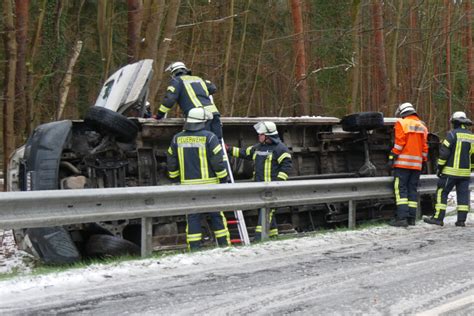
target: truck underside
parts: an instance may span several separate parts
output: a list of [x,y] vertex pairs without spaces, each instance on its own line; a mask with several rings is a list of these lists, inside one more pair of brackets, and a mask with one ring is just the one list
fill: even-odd
[[[72,189],[165,185],[170,183],[166,173],[166,151],[174,134],[182,130],[183,119],[167,119],[160,121],[149,119],[129,119],[114,112],[111,120],[104,127],[88,120],[55,122],[39,126],[27,142],[24,156],[21,160],[18,181],[12,184],[14,189],[25,190]],[[259,120],[271,120],[277,124],[280,136],[292,153],[293,170],[289,175],[289,180],[346,178],[366,176],[389,176],[391,171],[387,164],[387,157],[392,145],[392,132],[394,120],[386,119],[374,129],[366,129],[374,126],[357,126],[357,122],[346,122],[330,117],[305,117],[301,118],[222,118],[225,142],[240,147],[246,147],[256,143],[256,136],[252,126]],[[138,219],[73,225],[64,227],[17,230],[15,234],[19,245],[29,250],[46,262],[53,263],[75,262],[82,257],[119,255],[124,253],[138,254],[140,243],[140,223]],[[319,205],[303,205],[277,209],[276,215],[280,233],[289,233],[311,231],[323,227],[346,224],[348,219],[348,207],[346,203],[330,203]],[[185,247],[186,220],[184,216],[154,218],[153,224],[153,246],[155,250]],[[395,207],[393,199],[361,201],[357,203],[357,220],[387,218],[393,214]],[[253,168],[252,162],[230,159],[236,182],[251,181]],[[435,135],[430,135],[429,163],[424,166],[424,173],[432,173],[437,156],[439,140]],[[249,210],[244,213],[250,237],[254,235],[258,210]],[[132,123],[135,127],[131,132],[118,135],[111,129],[117,122],[125,124]],[[422,197],[421,209],[431,210],[431,197]],[[230,227],[232,238],[238,238],[238,229]],[[212,238],[209,232],[204,238],[211,244]],[[203,230],[210,231],[203,220]],[[64,250],[64,254],[57,253],[58,247]],[[227,217],[232,218],[233,214],[228,212]],[[53,234],[56,239],[47,239]]]

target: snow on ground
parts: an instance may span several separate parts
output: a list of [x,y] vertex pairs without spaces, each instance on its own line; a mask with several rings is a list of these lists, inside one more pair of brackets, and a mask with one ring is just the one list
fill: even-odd
[[[362,230],[329,232],[308,237],[303,237],[257,244],[247,247],[217,248],[200,252],[180,254],[162,258],[136,260],[110,264],[96,264],[78,269],[72,269],[67,271],[36,276],[31,275],[31,271],[34,264],[32,257],[16,248],[11,231],[0,231],[0,274],[17,271],[22,273],[18,277],[0,281],[0,297],[4,294],[36,287],[60,286],[66,284],[77,283],[83,285],[114,276],[130,276],[130,274],[155,273],[160,271],[174,269],[178,267],[198,265],[211,265],[217,261],[233,260],[242,257],[258,257],[275,251],[289,249],[315,249],[336,243],[341,243],[353,240],[374,240],[381,236],[397,236],[406,234],[407,230],[418,231],[439,229],[439,227],[418,221],[416,226],[404,229],[387,226],[375,227]],[[456,195],[451,193],[449,200],[448,214],[456,208],[453,204]],[[457,216],[447,216],[445,220],[445,225],[454,225]],[[469,213],[468,222],[471,226],[474,221],[474,213]],[[474,207],[473,201],[470,208]]]

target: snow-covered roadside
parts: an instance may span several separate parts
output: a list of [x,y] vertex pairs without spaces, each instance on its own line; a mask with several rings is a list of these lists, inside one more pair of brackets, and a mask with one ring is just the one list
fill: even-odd
[[[158,259],[137,260],[105,265],[101,264],[91,265],[85,268],[78,269],[38,276],[32,276],[28,273],[32,265],[32,261],[27,254],[16,250],[11,232],[5,232],[2,244],[3,257],[0,257],[0,273],[7,273],[13,271],[19,271],[23,274],[13,279],[0,281],[0,296],[15,291],[20,291],[35,287],[46,287],[77,283],[83,286],[88,283],[93,283],[113,277],[128,276],[132,274],[138,275],[168,271],[184,266],[211,265],[218,261],[236,260],[240,257],[257,257],[265,254],[288,249],[298,250],[313,249],[329,246],[333,244],[339,244],[354,240],[359,241],[375,240],[381,237],[399,236],[409,232],[413,233],[440,228],[436,226],[426,224],[419,220],[416,226],[405,229],[386,226],[376,227],[358,231],[330,232],[309,237],[305,237],[253,245],[249,247],[243,247],[220,249],[216,249],[195,253],[182,254]],[[446,226],[455,224],[456,216],[450,216],[445,219]],[[469,226],[474,225],[474,214],[470,212],[468,220]],[[453,210],[454,206],[450,206],[448,210]]]

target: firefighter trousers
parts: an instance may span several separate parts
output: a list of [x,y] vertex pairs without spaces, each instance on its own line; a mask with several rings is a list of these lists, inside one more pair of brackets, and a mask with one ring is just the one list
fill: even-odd
[[220,144],[222,139],[223,138],[222,125],[220,118],[220,114],[218,113],[213,113],[213,119],[206,122],[206,130],[208,130],[214,133],[217,137],[219,141]]
[[453,188],[456,187],[457,201],[457,220],[465,222],[470,206],[470,194],[469,185],[470,179],[461,177],[453,177],[442,175],[438,181],[436,195],[435,213],[434,216],[435,219],[443,220],[446,214],[447,202],[448,195]]
[[[274,215],[275,211],[275,209],[271,209],[268,215],[269,223],[269,231],[268,235],[269,237],[273,237],[278,236],[278,231],[276,219]],[[261,241],[262,229],[263,212],[261,208],[259,211],[258,219],[258,223],[255,230],[255,240],[259,241],[260,239]]]
[[211,227],[214,233],[216,239],[219,246],[230,246],[230,235],[227,226],[227,222],[223,212],[211,212],[213,213],[195,214],[187,214],[186,240],[187,238],[188,249],[193,250],[200,248],[201,244],[202,237],[202,233],[201,220],[202,216],[209,215],[211,222]]
[[416,218],[416,213],[418,201],[418,197],[417,188],[421,172],[422,171],[409,169],[399,168],[394,168],[394,189],[396,205],[397,206],[396,217],[399,219]]

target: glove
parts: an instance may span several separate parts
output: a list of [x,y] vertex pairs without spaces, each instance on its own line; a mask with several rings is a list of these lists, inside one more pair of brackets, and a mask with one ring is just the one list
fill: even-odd
[[438,166],[437,171],[437,173],[436,173],[438,177],[442,177],[442,174],[443,166]]
[[396,160],[398,156],[393,154],[390,154],[389,157],[387,164],[387,166],[389,169],[393,168],[394,161]]
[[164,118],[164,114],[160,112],[156,113],[158,114],[152,116],[152,118],[157,119],[155,120],[160,120]]
[[232,147],[227,144],[224,144],[226,152],[230,152],[231,148]]

